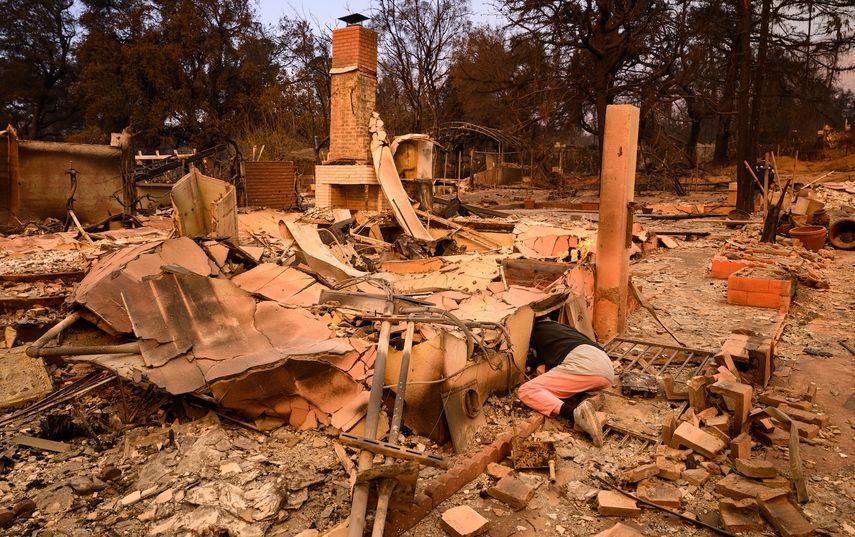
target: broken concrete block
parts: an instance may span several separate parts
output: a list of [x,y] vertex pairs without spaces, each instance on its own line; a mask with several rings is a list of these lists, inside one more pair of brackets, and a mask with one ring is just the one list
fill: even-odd
[[758,499],[761,515],[784,537],[805,537],[813,535],[815,531],[813,526],[796,506],[791,502],[786,494],[768,498],[762,497]]
[[467,505],[460,505],[447,510],[441,515],[441,526],[448,534],[454,537],[472,537],[486,532],[489,527],[489,520]]
[[732,473],[720,480],[715,485],[715,492],[721,495],[734,499],[755,498],[762,493],[767,493],[773,490],[759,483],[744,478],[734,473]]
[[487,488],[487,493],[492,497],[508,505],[516,510],[524,509],[533,496],[535,491],[534,487],[527,484],[518,477],[509,475],[499,480],[494,486]]
[[685,446],[706,457],[713,458],[725,448],[725,443],[721,440],[703,431],[690,423],[684,422],[675,430],[672,440],[671,446],[675,448]]
[[710,475],[708,471],[702,468],[696,468],[694,469],[684,470],[681,475],[682,478],[690,484],[700,487],[709,479]]
[[594,537],[643,537],[643,534],[639,531],[631,527],[621,523],[617,523],[612,527],[595,535]]
[[726,499],[719,501],[719,511],[723,525],[728,531],[735,532],[758,531],[762,530],[764,525],[759,513],[756,500],[749,498],[741,500]]
[[773,478],[777,475],[777,470],[771,462],[759,459],[737,459],[733,461],[736,471],[740,474],[746,477],[758,479]]
[[685,464],[671,461],[664,456],[657,456],[656,461],[656,465],[658,469],[658,473],[657,474],[660,478],[673,481],[680,479],[682,471],[685,469]]
[[513,469],[507,466],[498,463],[494,463],[490,462],[492,463],[488,463],[486,470],[487,475],[496,479],[502,479],[513,471]]
[[733,417],[730,425],[729,434],[732,438],[746,431],[748,416],[751,409],[753,391],[752,386],[733,381],[719,381],[710,386],[710,391],[724,397],[726,402],[733,412]]
[[608,516],[634,517],[640,515],[641,510],[637,505],[637,501],[615,490],[602,490],[597,493],[598,511],[601,515]]
[[647,479],[638,483],[636,494],[640,498],[664,507],[675,509],[679,509],[681,502],[682,496],[678,488],[673,485],[654,479]]
[[645,464],[632,469],[623,471],[621,475],[621,480],[627,483],[636,483],[640,481],[654,476],[658,474],[659,469],[655,463],[648,463],[650,464]]
[[730,441],[730,459],[736,459],[740,458],[745,459],[750,458],[752,443],[750,436],[746,433],[742,433],[738,436]]

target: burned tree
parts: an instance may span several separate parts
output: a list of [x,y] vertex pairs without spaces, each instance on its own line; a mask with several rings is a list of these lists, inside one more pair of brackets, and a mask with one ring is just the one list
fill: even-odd
[[406,0],[400,1],[378,0],[373,22],[380,38],[381,104],[384,89],[398,88],[411,116],[411,122],[406,127],[416,132],[424,130],[437,131],[444,86],[447,79],[455,46],[469,26],[469,3],[452,0]]

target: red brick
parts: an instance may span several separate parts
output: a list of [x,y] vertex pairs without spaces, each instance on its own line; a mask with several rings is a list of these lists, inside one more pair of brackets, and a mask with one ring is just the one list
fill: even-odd
[[815,529],[796,506],[795,507],[786,495],[765,499],[762,496],[758,501],[761,513],[766,520],[784,537],[806,537],[815,534]]
[[772,463],[768,461],[759,459],[737,459],[733,461],[736,471],[740,474],[746,477],[758,479],[774,478],[777,474],[777,471]]
[[614,526],[595,535],[594,537],[643,537],[644,534],[634,528],[621,523],[616,523]]
[[774,490],[759,483],[744,478],[734,473],[732,473],[720,480],[715,485],[715,493],[734,499],[756,498],[762,493],[766,493]]
[[721,440],[703,431],[691,424],[684,422],[675,430],[672,440],[672,447],[677,447],[684,446],[689,448],[708,458],[714,458],[716,454],[723,450],[726,445]]
[[742,500],[722,499],[719,503],[719,511],[723,525],[727,531],[734,532],[759,531],[763,529],[763,522],[759,515],[757,503],[754,499],[747,498]]
[[752,443],[750,436],[746,433],[743,433],[730,441],[730,459],[736,459],[741,458],[745,459],[750,458]]
[[655,463],[649,463],[621,472],[621,480],[627,483],[636,483],[640,481],[654,476],[658,474],[659,469]]
[[640,482],[638,485],[636,494],[640,498],[664,507],[675,509],[680,509],[682,496],[679,490],[673,485],[653,479],[648,479]]
[[501,478],[494,486],[487,488],[487,493],[492,497],[506,504],[516,510],[520,510],[526,507],[528,503],[534,495],[535,488],[525,483],[521,478],[511,475]]
[[445,531],[453,537],[473,537],[486,532],[489,528],[489,520],[467,505],[460,505],[449,509],[442,513],[441,518],[441,525]]
[[753,390],[751,386],[746,384],[730,381],[719,381],[710,386],[710,391],[721,395],[727,399],[730,407],[734,412],[729,431],[731,437],[736,437],[746,430],[748,422],[748,415],[751,409]]
[[597,496],[598,506],[598,513],[604,516],[636,517],[640,515],[641,511],[635,500],[619,492],[612,490],[600,490]]

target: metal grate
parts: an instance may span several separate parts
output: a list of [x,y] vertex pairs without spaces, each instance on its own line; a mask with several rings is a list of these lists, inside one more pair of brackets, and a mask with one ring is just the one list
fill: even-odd
[[624,372],[634,370],[659,377],[666,373],[671,373],[675,381],[686,382],[699,373],[715,354],[709,351],[628,338],[616,337],[609,341],[603,348],[614,361],[615,371],[618,375]]

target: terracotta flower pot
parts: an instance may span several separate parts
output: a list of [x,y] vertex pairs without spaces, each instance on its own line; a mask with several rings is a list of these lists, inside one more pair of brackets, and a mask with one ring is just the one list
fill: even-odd
[[826,228],[821,226],[801,226],[790,229],[790,237],[799,239],[805,248],[812,251],[817,251],[821,249],[824,244],[826,235]]

